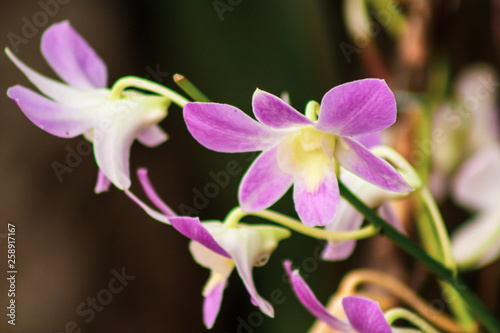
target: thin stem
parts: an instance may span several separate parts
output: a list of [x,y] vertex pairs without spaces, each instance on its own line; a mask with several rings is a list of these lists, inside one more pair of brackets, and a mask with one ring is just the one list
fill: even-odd
[[460,333],[464,331],[462,327],[451,318],[440,311],[436,310],[411,289],[397,279],[387,274],[369,269],[363,269],[350,272],[343,279],[336,294],[336,299],[340,295],[352,295],[356,293],[357,287],[361,284],[368,283],[380,286],[388,291],[411,307],[425,318],[440,328],[449,332]]
[[162,96],[166,97],[176,104],[182,108],[186,104],[189,102],[188,100],[172,90],[161,85],[157,83],[138,77],[128,76],[120,79],[113,85],[110,97],[112,99],[119,99],[121,94],[123,93],[124,89],[128,88],[133,87],[154,92]]
[[399,319],[403,319],[413,324],[419,328],[424,332],[429,333],[441,333],[422,318],[411,312],[403,308],[393,308],[385,313],[385,318],[391,326],[393,322]]
[[176,84],[195,101],[200,102],[211,102],[211,100],[204,94],[189,80],[184,76],[180,74],[174,74],[173,79]]
[[470,311],[474,313],[479,321],[483,323],[492,333],[500,332],[500,324],[488,311],[477,297],[463,281],[460,277],[456,275],[453,271],[446,267],[440,262],[432,257],[409,238],[405,236],[398,231],[387,222],[381,218],[349,190],[343,183],[339,181],[339,186],[340,194],[366,218],[370,222],[375,226],[380,228],[380,232],[390,239],[406,252],[425,265],[432,272],[455,288],[469,307]]
[[225,220],[224,225],[225,227],[230,228],[235,228],[238,224],[241,219],[242,218],[248,214],[239,207],[237,207],[230,211]]
[[445,266],[455,271],[456,269],[456,264],[453,255],[451,243],[450,239],[448,234],[442,217],[440,213],[436,203],[433,197],[428,188],[424,186],[419,192],[421,198],[425,205],[426,210],[429,215],[432,225],[435,230],[441,250],[443,255],[443,259]]
[[371,237],[378,233],[378,228],[372,225],[357,230],[340,232],[329,231],[318,228],[308,227],[298,220],[294,219],[282,214],[269,210],[265,210],[254,212],[244,212],[241,208],[237,207],[228,214],[225,224],[228,227],[235,227],[240,220],[245,216],[250,215],[260,217],[287,227],[295,231],[318,239],[342,241],[357,240]]
[[295,231],[318,239],[343,241],[352,240],[357,240],[371,237],[378,233],[378,228],[372,225],[353,231],[336,232],[332,231],[327,231],[323,229],[308,227],[298,220],[289,217],[273,211],[267,210],[249,213],[247,214],[264,218],[271,221],[285,226]]
[[452,312],[457,319],[457,320],[466,332],[473,332],[477,331],[477,324],[476,322],[467,309],[467,305],[457,291],[451,285],[444,281],[439,280],[443,296],[445,297]]

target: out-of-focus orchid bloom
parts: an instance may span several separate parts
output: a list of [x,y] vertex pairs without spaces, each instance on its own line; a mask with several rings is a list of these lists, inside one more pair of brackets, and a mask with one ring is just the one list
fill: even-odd
[[[340,178],[345,185],[368,206],[372,208],[378,207],[378,214],[397,229],[404,234],[404,229],[402,223],[392,209],[389,202],[404,197],[406,194],[389,191],[373,185],[346,170],[342,170]],[[364,219],[363,215],[361,214],[343,198],[340,199],[337,212],[332,221],[324,227],[330,231],[350,231],[359,229]],[[328,241],[327,245],[322,254],[323,259],[333,261],[347,259],[354,250],[356,243],[355,239],[349,241]]]
[[152,217],[164,223],[168,223],[185,236],[191,239],[190,248],[193,257],[198,264],[211,270],[210,277],[203,290],[204,301],[203,310],[204,322],[208,329],[213,326],[220,309],[224,290],[227,284],[227,280],[235,267],[250,295],[252,303],[268,316],[273,317],[274,313],[273,306],[258,294],[253,279],[252,272],[253,266],[261,266],[265,264],[280,241],[290,236],[290,231],[283,228],[260,225],[250,225],[239,223],[233,227],[229,227],[219,221],[210,221],[202,222],[197,218],[178,216],[174,216],[172,211],[168,208],[158,196],[148,179],[145,170],[141,169],[138,173],[142,186],[150,199],[162,213],[157,212],[148,206],[130,192],[126,191],[127,195],[147,212]]
[[190,132],[201,144],[210,149],[221,152],[263,151],[246,173],[239,188],[239,201],[245,211],[252,212],[267,208],[274,203],[294,184],[294,197],[295,207],[302,222],[308,226],[325,225],[334,218],[339,199],[338,184],[335,170],[338,164],[368,181],[383,188],[398,192],[408,192],[412,189],[389,163],[375,156],[353,137],[379,132],[393,124],[396,118],[396,105],[393,94],[383,80],[366,79],[337,86],[324,94],[319,111],[308,108],[307,118],[278,97],[257,89],[253,96],[253,111],[258,121],[254,120],[238,109],[230,105],[211,103],[188,103],[184,109],[184,117]]
[[500,208],[499,204],[500,192],[500,146],[496,145],[482,150],[464,164],[457,174],[454,185],[454,194],[457,202],[476,211],[476,215],[457,229],[451,236],[454,256],[458,266],[463,269],[480,267],[488,264],[500,257]]
[[[310,288],[300,275],[298,270],[291,270],[291,261],[285,261],[284,265],[293,289],[297,297],[306,309],[314,316],[328,325],[337,332],[346,333],[381,333],[402,332],[406,331],[405,329],[391,328],[385,317],[378,303],[367,298],[355,296],[350,296],[343,298],[342,303],[344,311],[347,317],[347,320],[340,319],[330,314],[326,308],[320,303]],[[415,330],[410,331],[415,333]]]
[[[205,299],[203,308],[205,324],[208,328],[212,327],[219,311],[223,292],[230,274],[235,266],[251,298],[252,303],[257,306],[268,316],[273,317],[274,313],[273,307],[263,298],[257,292],[252,275],[253,266],[261,266],[265,264],[271,254],[277,246],[279,241],[290,236],[290,232],[282,228],[267,226],[248,225],[240,223],[236,228],[229,228],[216,221],[204,222],[200,223],[197,218],[183,217],[169,218],[171,225],[186,236],[192,239],[190,246],[191,253],[198,264],[211,270],[211,274],[203,291]],[[198,237],[204,233],[206,237]]]
[[41,50],[44,57],[52,68],[65,83],[53,80],[33,70],[22,62],[7,48],[6,53],[12,61],[43,94],[39,94],[19,85],[10,88],[6,94],[15,101],[27,117],[36,125],[50,134],[65,138],[71,138],[83,134],[89,141],[93,142],[96,161],[100,169],[96,192],[100,192],[108,189],[110,182],[120,189],[130,188],[129,165],[130,148],[136,137],[141,143],[151,147],[158,145],[166,140],[167,136],[157,124],[166,116],[170,100],[164,97],[146,95],[135,92],[125,92],[117,99],[110,99],[110,90],[106,89],[107,83],[107,68],[103,61],[81,36],[73,29],[69,22],[65,21],[51,26],[44,32],[41,42]]
[[432,152],[433,169],[431,175],[430,187],[434,195],[439,198],[444,196],[448,189],[449,178],[459,167],[462,162],[486,147],[496,144],[500,138],[498,127],[498,121],[496,101],[498,76],[494,68],[486,64],[477,64],[467,68],[458,75],[454,89],[456,99],[444,103],[435,113],[433,118],[431,142],[421,143],[422,154]]

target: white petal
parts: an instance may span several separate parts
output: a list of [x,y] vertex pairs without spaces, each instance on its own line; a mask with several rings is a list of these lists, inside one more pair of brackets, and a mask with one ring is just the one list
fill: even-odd
[[459,171],[454,181],[454,191],[455,199],[460,203],[477,210],[498,207],[498,199],[500,196],[500,146],[492,146],[482,150],[466,162]]
[[131,185],[129,173],[129,158],[131,145],[139,133],[150,126],[154,126],[166,116],[165,99],[151,96],[146,98],[143,96],[137,96],[138,100],[134,100],[135,96],[131,96],[131,98],[118,101],[109,101],[104,105],[100,107],[104,115],[109,115],[108,118],[101,119],[101,126],[94,129],[93,134],[94,147],[97,164],[106,176],[114,185],[120,189],[127,189]]
[[480,264],[485,264],[497,258],[500,253],[491,250],[497,249],[500,237],[500,209],[495,211],[485,212],[480,214],[469,221],[465,223],[456,230],[451,237],[454,257],[459,267],[464,269],[474,267]]
[[5,51],[7,55],[14,63],[38,89],[46,95],[56,101],[65,105],[81,108],[96,106],[105,102],[110,90],[102,89],[80,90],[51,79],[33,70],[22,62],[7,48]]

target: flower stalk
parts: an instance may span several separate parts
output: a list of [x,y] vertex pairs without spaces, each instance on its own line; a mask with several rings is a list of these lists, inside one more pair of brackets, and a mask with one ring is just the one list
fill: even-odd
[[126,88],[136,88],[156,93],[169,99],[180,107],[183,108],[189,101],[185,98],[178,94],[172,90],[163,86],[163,85],[141,78],[132,76],[128,76],[120,79],[113,85],[110,97],[113,100],[119,100],[121,95]]

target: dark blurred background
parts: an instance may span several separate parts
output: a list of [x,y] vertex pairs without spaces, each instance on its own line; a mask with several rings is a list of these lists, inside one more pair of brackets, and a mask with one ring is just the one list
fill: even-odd
[[[87,156],[59,181],[52,167],[54,161],[64,164],[69,150],[75,150],[81,138],[66,140],[49,135],[32,124],[6,95],[0,99],[0,200],[1,234],[7,233],[7,223],[16,224],[17,277],[16,296],[16,327],[6,324],[6,238],[0,238],[2,277],[0,331],[6,332],[77,332],[76,326],[84,332],[203,332],[201,291],[209,272],[192,261],[186,239],[171,228],[153,220],[117,189],[98,195],[93,193],[97,172],[93,155]],[[16,55],[33,68],[55,78],[38,50],[42,31],[53,23],[66,20],[92,45],[108,66],[110,85],[122,76],[131,75],[149,78],[176,90],[172,75],[178,72],[186,76],[214,101],[232,104],[251,114],[251,96],[256,87],[277,94],[287,91],[294,106],[301,111],[310,99],[320,101],[324,93],[334,86],[347,81],[374,76],[366,55],[371,50],[361,48],[347,61],[340,43],[353,43],[346,31],[341,1],[233,1],[229,11],[218,13],[212,1],[140,1],[54,0],[28,1],[20,0],[0,3],[1,45],[12,47],[13,34],[23,37],[22,26],[47,12],[47,23],[40,26],[34,34],[18,45]],[[275,289],[283,292],[282,302],[275,303],[275,319],[266,318],[257,311],[237,274],[233,273],[225,293],[221,311],[212,332],[305,332],[314,321],[298,302],[283,280],[282,260],[288,257],[308,275],[308,281],[324,304],[347,270],[364,266],[381,267],[373,258],[385,256],[384,252],[367,255],[369,250],[391,248],[382,237],[360,242],[353,256],[347,262],[333,263],[320,262],[315,257],[322,245],[317,241],[294,234],[293,238],[282,242],[266,266],[254,269],[256,286],[267,300]],[[173,105],[161,125],[170,135],[169,141],[154,150],[135,143],[131,151],[132,191],[144,198],[133,171],[138,167],[147,167],[151,179],[159,193],[176,211],[182,204],[192,207],[196,189],[202,190],[211,180],[209,173],[222,171],[230,161],[236,161],[243,171],[196,213],[202,220],[221,219],[236,205],[239,180],[250,163],[249,154],[217,154],[202,147],[188,134],[180,109]],[[484,60],[498,67],[498,38],[495,43],[493,22],[498,4],[471,1],[436,1],[431,5],[426,40],[426,53],[445,55],[454,73],[470,63]],[[76,311],[80,304],[107,288],[115,270],[136,277],[87,323]],[[31,85],[5,56],[0,56],[0,92],[15,84]],[[389,72],[405,64],[383,31],[379,37],[382,46],[379,55]],[[426,63],[415,67],[421,74],[411,88],[418,92],[426,89]],[[289,192],[274,208],[295,216]],[[396,273],[405,256],[394,252],[388,269]],[[405,78],[385,77],[393,88],[404,89]]]

